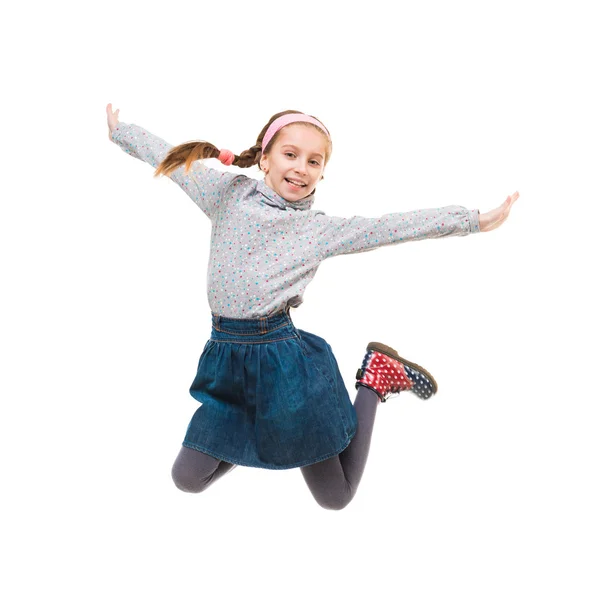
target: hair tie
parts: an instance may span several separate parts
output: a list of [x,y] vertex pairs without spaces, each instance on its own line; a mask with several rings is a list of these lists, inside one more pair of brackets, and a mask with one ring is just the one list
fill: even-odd
[[230,150],[226,149],[221,149],[218,158],[218,160],[222,163],[227,166],[230,166],[233,162],[235,158],[235,154]]

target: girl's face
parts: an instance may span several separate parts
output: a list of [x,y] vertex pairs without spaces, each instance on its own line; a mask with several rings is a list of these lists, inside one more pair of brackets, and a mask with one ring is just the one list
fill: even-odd
[[314,190],[324,171],[327,140],[323,134],[313,127],[297,124],[290,124],[281,129],[277,138],[267,155],[261,155],[260,166],[265,173],[265,183],[280,196],[290,202],[298,201],[310,195]]

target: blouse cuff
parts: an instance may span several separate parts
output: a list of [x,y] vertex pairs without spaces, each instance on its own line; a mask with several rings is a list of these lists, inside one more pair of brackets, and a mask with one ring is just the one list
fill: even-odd
[[113,141],[117,133],[121,133],[121,131],[127,124],[122,122],[118,122],[116,126],[111,132],[111,138]]
[[480,232],[479,221],[479,216],[480,212],[477,208],[469,211],[470,233],[476,233]]

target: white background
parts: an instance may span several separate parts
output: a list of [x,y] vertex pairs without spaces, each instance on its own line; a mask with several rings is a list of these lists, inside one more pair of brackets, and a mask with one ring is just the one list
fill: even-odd
[[[599,199],[598,23],[590,2],[445,2],[391,3],[375,0],[359,3],[208,2],[30,3],[4,10],[3,39],[1,271],[1,448],[3,483],[3,598],[301,598],[514,599],[599,597],[599,433],[597,277]],[[489,211],[517,189],[521,195],[506,223],[494,232],[385,247],[325,261],[292,317],[297,327],[323,336],[332,346],[352,397],[354,376],[370,340],[385,342],[435,375],[441,390],[428,403],[403,394],[379,407],[368,465],[354,501],[342,511],[325,511],[314,502],[298,470],[278,471],[238,468],[201,495],[183,494],[171,482],[170,469],[197,403],[188,394],[200,353],[210,332],[206,285],[210,222],[179,187],[109,142],[105,107],[111,101],[123,122],[136,123],[173,144],[202,138],[238,153],[251,146],[271,114],[291,108],[316,115],[332,131],[334,151],[313,207],[338,216],[367,216],[453,204]]]

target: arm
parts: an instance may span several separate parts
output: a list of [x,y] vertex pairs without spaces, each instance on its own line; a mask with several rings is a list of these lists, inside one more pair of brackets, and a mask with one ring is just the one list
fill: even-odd
[[466,209],[460,206],[448,206],[440,208],[417,210],[408,212],[386,214],[380,217],[371,218],[356,216],[349,218],[331,217],[321,213],[315,215],[313,225],[315,229],[323,260],[332,256],[369,251],[381,246],[431,238],[451,236],[462,236],[479,232],[479,211]]
[[[212,219],[219,207],[221,202],[222,192],[229,183],[239,175],[234,173],[218,171],[195,162],[187,175],[185,175],[183,165],[171,173],[169,177],[183,189],[208,217]],[[167,153],[173,146],[142,128],[136,125],[117,122],[110,132],[110,139],[118,145],[124,152],[157,168]]]

